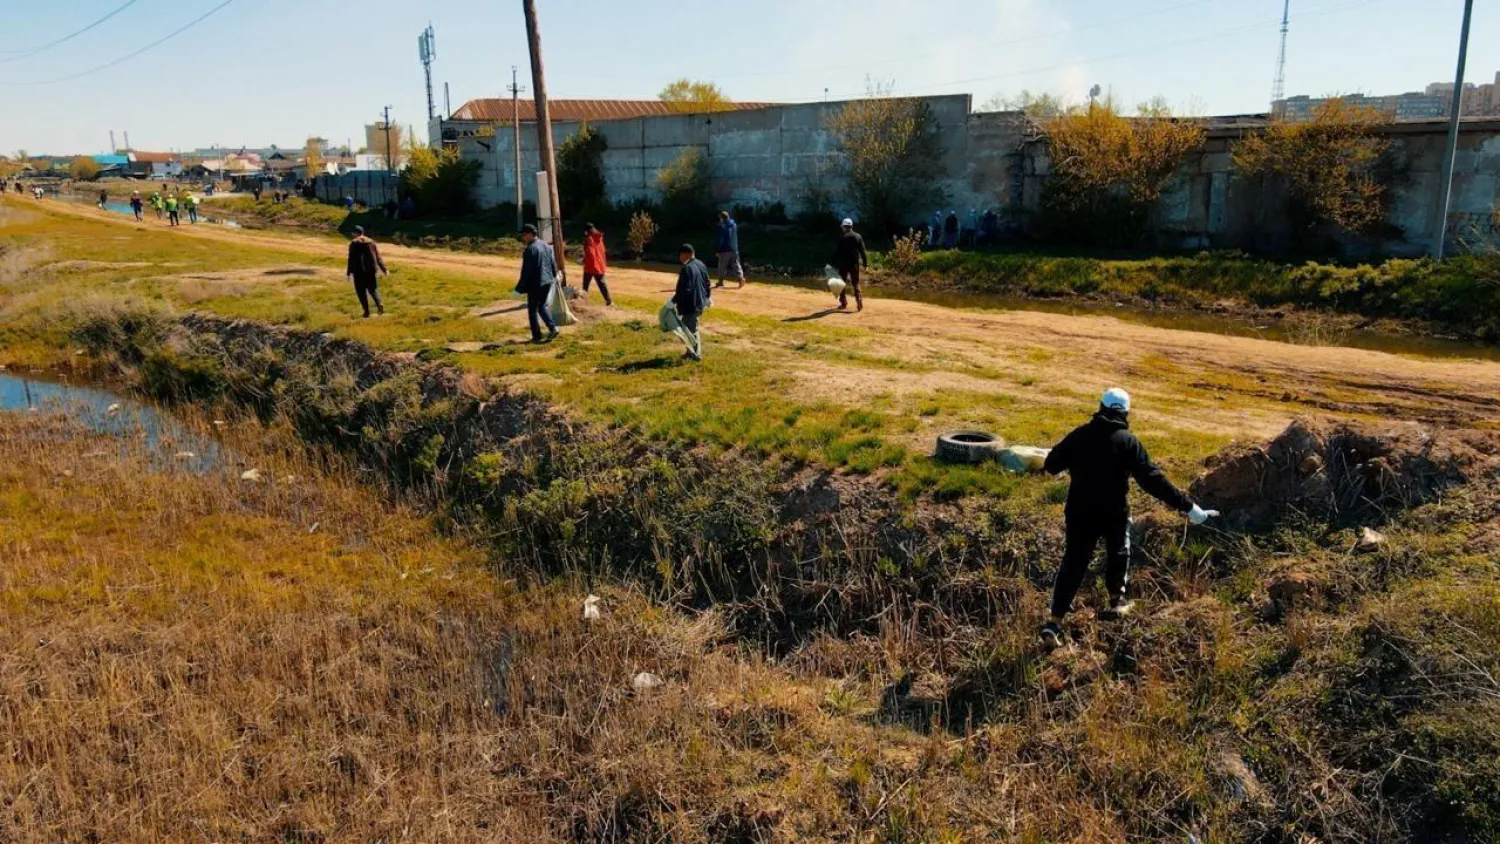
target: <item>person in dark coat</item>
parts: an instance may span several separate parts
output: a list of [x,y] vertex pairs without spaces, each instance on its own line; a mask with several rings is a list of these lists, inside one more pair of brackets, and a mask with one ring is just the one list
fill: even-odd
[[688,349],[685,355],[694,360],[702,360],[702,340],[699,331],[699,321],[702,313],[708,307],[711,295],[709,272],[703,262],[696,258],[694,247],[685,242],[679,248],[679,260],[682,265],[672,301],[682,325],[688,335]]
[[365,318],[370,318],[370,303],[372,299],[379,314],[384,314],[383,304],[378,293],[377,274],[388,274],[375,241],[365,236],[363,227],[356,226],[348,251],[346,273],[352,280]]
[[845,218],[841,223],[842,232],[836,244],[831,263],[845,283],[845,289],[839,294],[839,306],[841,310],[847,308],[847,295],[852,288],[858,311],[862,311],[863,307],[860,280],[861,268],[868,268],[868,260],[865,244],[861,235],[854,231],[853,219]]
[[1187,516],[1194,525],[1200,525],[1219,513],[1203,509],[1168,480],[1164,472],[1153,463],[1139,439],[1129,430],[1130,395],[1121,388],[1110,388],[1102,397],[1100,409],[1089,422],[1075,429],[1051,450],[1045,461],[1045,471],[1051,474],[1070,473],[1070,486],[1065,509],[1066,547],[1054,588],[1050,618],[1040,630],[1044,645],[1055,647],[1063,641],[1061,623],[1085,577],[1097,543],[1102,537],[1106,551],[1105,577],[1110,607],[1100,616],[1113,619],[1129,613],[1134,606],[1127,596],[1130,561],[1130,530],[1129,481],[1133,477],[1144,491]]
[[549,331],[544,341],[550,341],[558,336],[558,330],[547,306],[547,299],[556,280],[557,272],[553,250],[538,239],[535,225],[527,224],[521,228],[521,238],[526,247],[523,252],[520,278],[515,290],[526,295],[528,318],[533,343],[544,342],[539,325],[544,323]]
[[720,212],[715,249],[718,262],[718,279],[715,287],[723,287],[726,274],[737,279],[737,289],[744,287],[745,277],[740,257],[737,224],[727,210]]

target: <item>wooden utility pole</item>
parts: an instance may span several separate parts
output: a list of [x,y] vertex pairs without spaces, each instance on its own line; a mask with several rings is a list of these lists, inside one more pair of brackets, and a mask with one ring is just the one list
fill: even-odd
[[513,102],[513,139],[515,174],[516,212],[516,228],[518,232],[524,223],[523,205],[524,199],[522,173],[521,130],[520,132],[518,94],[526,89],[518,85],[517,74],[518,68],[513,65],[512,70],[513,80],[509,90],[512,94]]
[[391,134],[390,111],[391,107],[389,105],[384,107],[383,113],[384,119],[385,148],[386,156],[387,170],[391,173],[395,173],[395,162],[394,153],[391,147]]
[[523,4],[532,70],[539,146],[540,163],[547,176],[547,184],[550,201],[550,219],[555,259],[559,272],[565,276],[565,244],[561,223],[562,212],[559,199],[551,123],[546,88],[539,30],[534,0],[523,0]]

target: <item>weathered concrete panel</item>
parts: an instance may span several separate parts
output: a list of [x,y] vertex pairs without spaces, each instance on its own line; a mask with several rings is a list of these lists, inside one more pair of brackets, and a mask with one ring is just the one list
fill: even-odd
[[[842,158],[827,123],[846,103],[812,103],[749,111],[640,118],[596,124],[609,146],[602,160],[611,200],[620,201],[657,196],[657,174],[689,148],[701,150],[709,162],[715,200],[723,204],[784,202],[791,214],[803,208],[810,191],[827,191],[841,210],[849,205]],[[936,183],[945,193],[940,210],[955,210],[964,218],[992,207],[1012,226],[1022,230],[1035,215],[1052,169],[1045,144],[1036,140],[1036,128],[1020,113],[972,114],[968,95],[927,98],[941,142]],[[1280,189],[1234,172],[1232,146],[1252,128],[1231,127],[1210,132],[1199,155],[1191,156],[1163,198],[1155,216],[1173,243],[1278,248],[1291,234]],[[1443,124],[1399,124],[1388,130],[1394,172],[1388,221],[1397,233],[1382,245],[1389,253],[1414,254],[1424,249],[1432,229],[1445,136]],[[1449,228],[1467,227],[1488,230],[1500,195],[1500,120],[1465,125],[1457,158]],[[485,206],[514,200],[515,179],[509,128],[449,121],[442,128],[457,135],[461,154],[482,164],[476,199]],[[523,129],[521,183],[526,197],[534,200],[534,173],[538,168],[534,129]],[[578,124],[557,124],[553,133],[558,144],[578,130]],[[935,209],[912,209],[911,222],[926,221]]]

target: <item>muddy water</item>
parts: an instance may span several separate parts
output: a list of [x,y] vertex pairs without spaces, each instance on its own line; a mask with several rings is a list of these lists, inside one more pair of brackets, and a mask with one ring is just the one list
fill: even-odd
[[49,380],[0,372],[0,413],[49,413],[63,415],[90,431],[119,439],[122,451],[131,444],[143,445],[145,450],[164,465],[169,464],[189,471],[200,472],[219,466],[226,457],[224,449],[213,438],[191,431],[170,416],[150,406],[103,389],[73,385]]
[[[199,222],[221,225],[232,228],[240,228],[240,224],[232,219],[214,216],[207,213],[208,209],[200,204],[199,213]],[[133,217],[133,210],[127,201],[112,201],[104,204],[104,210],[129,217]],[[92,197],[68,194],[62,197],[65,201],[81,204],[88,204],[97,206],[97,194]],[[154,219],[154,212],[148,203],[143,212],[148,220]],[[190,224],[186,211],[183,211],[181,216],[182,224],[186,225]]]

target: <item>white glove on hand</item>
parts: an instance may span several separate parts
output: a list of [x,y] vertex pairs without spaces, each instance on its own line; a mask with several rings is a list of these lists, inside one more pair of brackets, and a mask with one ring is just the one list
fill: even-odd
[[1207,522],[1210,518],[1219,516],[1221,514],[1216,510],[1206,510],[1195,504],[1188,513],[1188,517],[1191,523],[1196,526],[1202,525]]

